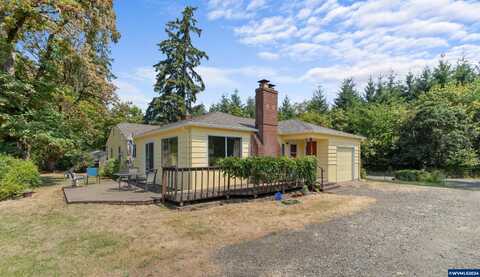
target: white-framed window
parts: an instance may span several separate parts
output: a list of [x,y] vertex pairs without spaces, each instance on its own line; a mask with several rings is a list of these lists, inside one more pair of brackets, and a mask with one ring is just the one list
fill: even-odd
[[222,158],[229,157],[241,157],[241,149],[242,141],[240,137],[235,137],[213,136],[208,136],[208,163],[210,167],[216,165],[217,161]]
[[168,138],[162,139],[162,166],[178,166],[178,137],[170,137],[172,138]]
[[145,144],[145,169],[146,171],[150,171],[154,169],[154,143],[152,142]]
[[290,157],[295,158],[297,157],[297,151],[298,149],[297,144],[290,144]]

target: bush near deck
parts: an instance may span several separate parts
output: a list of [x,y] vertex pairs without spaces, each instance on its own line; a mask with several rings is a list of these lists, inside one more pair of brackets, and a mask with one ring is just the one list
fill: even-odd
[[431,172],[423,170],[415,170],[407,169],[405,170],[401,170],[395,171],[395,178],[402,181],[411,181],[422,182],[435,183],[439,183],[444,181],[445,177],[444,173],[438,170],[431,171]]
[[276,158],[274,157],[259,157],[258,156],[245,158],[231,157],[221,159],[218,164],[225,172],[231,176],[241,178],[252,178],[254,182],[273,182],[285,179],[290,179],[305,180],[307,186],[311,187],[315,184],[316,178],[316,159],[312,157],[304,157],[293,159],[285,157]]
[[41,181],[37,166],[32,162],[14,158],[6,155],[0,155],[0,200],[4,200],[10,198],[18,196],[24,191],[40,185]]

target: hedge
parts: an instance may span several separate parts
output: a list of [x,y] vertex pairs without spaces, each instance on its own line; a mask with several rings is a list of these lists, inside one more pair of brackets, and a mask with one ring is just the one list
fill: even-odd
[[18,196],[25,191],[38,186],[41,184],[40,175],[37,166],[32,162],[14,158],[6,155],[0,155],[0,201]]
[[101,164],[99,170],[99,175],[103,177],[107,177],[112,178],[114,177],[113,174],[118,172],[120,167],[120,162],[116,159],[110,159]]
[[396,179],[404,181],[415,181],[420,182],[439,183],[444,181],[445,177],[445,176],[441,171],[437,170],[431,171],[431,172],[423,170],[417,170],[408,169],[404,170],[401,170],[395,171],[394,175]]
[[253,182],[257,183],[266,182],[275,182],[286,178],[293,179],[305,180],[307,186],[311,187],[315,184],[316,178],[316,159],[313,157],[305,157],[293,159],[285,157],[276,158],[274,157],[251,157],[245,158],[230,157],[219,160],[218,165],[223,169],[225,173],[238,178],[252,178]]

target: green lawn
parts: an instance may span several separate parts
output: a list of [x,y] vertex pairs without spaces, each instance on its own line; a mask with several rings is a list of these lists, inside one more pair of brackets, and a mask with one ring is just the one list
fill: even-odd
[[306,224],[325,221],[333,217],[349,214],[364,208],[375,200],[367,197],[340,196],[331,194],[316,194],[301,198],[301,203],[294,205],[284,205],[270,201],[260,200],[220,206],[213,206],[197,210],[171,210],[161,206],[131,206],[84,204],[65,205],[60,185],[64,179],[57,176],[46,176],[49,186],[45,186],[37,190],[33,197],[0,202],[0,276],[147,276],[196,276],[215,273],[219,270],[211,259],[211,255],[222,246],[249,239],[253,239],[281,230],[302,228]]

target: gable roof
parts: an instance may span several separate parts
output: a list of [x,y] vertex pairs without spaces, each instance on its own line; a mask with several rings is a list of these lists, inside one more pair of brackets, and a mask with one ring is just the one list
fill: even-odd
[[320,126],[302,121],[293,119],[291,120],[279,121],[278,133],[282,135],[292,134],[307,133],[314,133],[332,135],[346,137],[361,139],[365,139],[365,137],[360,136],[340,131],[333,129]]
[[176,128],[189,126],[206,127],[228,129],[244,131],[256,132],[259,130],[255,128],[255,120],[253,119],[240,117],[220,112],[212,112],[204,115],[193,117],[193,118],[159,126],[160,125],[150,125],[157,127],[152,129],[136,134],[138,136],[142,136],[157,132],[164,131]]
[[118,128],[123,135],[127,138],[132,134],[134,136],[141,133],[152,130],[158,127],[158,125],[141,124],[133,123],[118,123],[116,127]]
[[[133,134],[136,136],[142,136],[154,133],[181,127],[191,126],[217,128],[237,130],[243,131],[258,132],[258,130],[255,126],[255,119],[240,117],[225,113],[219,112],[212,112],[204,115],[194,117],[190,119],[180,121],[164,125],[152,125],[136,124],[150,127],[143,131]],[[363,137],[316,125],[298,120],[286,120],[279,122],[278,131],[278,135],[309,133],[314,133],[339,136],[360,139],[366,139]]]

